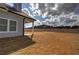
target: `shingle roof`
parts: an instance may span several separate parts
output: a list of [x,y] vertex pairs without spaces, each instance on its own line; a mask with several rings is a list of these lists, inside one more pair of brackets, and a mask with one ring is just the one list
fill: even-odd
[[31,19],[31,21],[37,21],[26,14],[15,9],[15,8],[8,5],[4,3],[0,3],[0,8],[2,8],[6,10],[8,10],[8,11],[21,16],[25,17],[29,19]]
[[14,11],[18,12],[18,10],[17,10],[13,7],[9,6],[9,5],[4,3],[0,3],[0,8],[1,8]]

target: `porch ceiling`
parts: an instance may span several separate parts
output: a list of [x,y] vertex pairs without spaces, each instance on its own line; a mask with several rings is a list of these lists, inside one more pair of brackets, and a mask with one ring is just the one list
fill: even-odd
[[27,23],[34,22],[34,19],[30,18],[25,18],[24,23]]

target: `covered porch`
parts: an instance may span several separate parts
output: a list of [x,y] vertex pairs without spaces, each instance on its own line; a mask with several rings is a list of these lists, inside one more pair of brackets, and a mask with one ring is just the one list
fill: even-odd
[[[34,34],[34,23],[35,19],[31,18],[27,17],[29,18],[25,18],[23,21],[23,36],[30,36],[32,38]],[[28,33],[26,29],[26,32],[24,26],[25,23],[32,23],[32,28],[31,33]]]

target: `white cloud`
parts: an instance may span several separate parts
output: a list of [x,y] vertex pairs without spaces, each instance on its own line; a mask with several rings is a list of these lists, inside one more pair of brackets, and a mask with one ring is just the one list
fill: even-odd
[[41,11],[38,9],[34,11],[33,12],[33,16],[40,16],[41,15]]
[[27,14],[33,18],[33,16],[27,8],[23,8],[22,11]]
[[38,26],[43,24],[38,20],[34,22],[34,26]]
[[27,23],[23,26],[25,26],[25,28],[29,28],[32,27],[32,23]]
[[[44,20],[43,22],[37,21],[35,22],[35,25],[37,25],[37,26],[43,23],[48,24],[48,23],[51,23],[53,27],[55,25],[55,26],[59,26],[60,25],[60,26],[63,25],[63,26],[66,26],[67,25],[67,26],[79,25],[79,20],[78,19],[79,19],[79,17],[77,17],[78,15],[77,16],[73,13],[66,14],[64,12],[59,15],[54,15],[52,16],[52,14],[53,12],[52,12],[53,10],[57,10],[58,9],[58,5],[60,4],[56,3],[54,7],[50,6],[50,8],[48,9],[48,4],[47,3],[45,3],[45,9],[42,8],[42,9],[39,9],[39,4],[37,3],[34,4],[32,3],[32,4],[30,4],[31,6],[29,8],[31,9],[32,12],[33,12],[33,15],[29,14],[30,15],[33,17],[33,16],[40,16],[41,14],[42,18],[50,17]],[[66,21],[65,22],[66,18],[69,18],[73,20],[76,19],[77,21],[73,23],[69,23],[70,24],[66,23]],[[50,13],[49,15],[48,13]],[[62,17],[63,19],[61,19]],[[63,4],[62,4],[63,5]],[[28,10],[27,11],[28,11]],[[29,12],[28,12],[29,13]],[[64,17],[64,18],[63,17]],[[45,22],[46,22],[46,23]],[[52,23],[51,22],[52,22]],[[55,22],[56,22],[56,23]],[[54,23],[55,23],[55,24]],[[50,24],[49,25],[50,25]]]
[[58,7],[58,3],[55,3],[55,5],[52,9],[51,7],[51,10],[57,10]]
[[46,18],[48,13],[49,12],[45,12],[42,16],[44,18]]
[[30,3],[30,4],[32,11],[38,9],[39,4],[37,3]]
[[[41,22],[38,20],[34,22],[34,26],[38,26],[42,25],[42,22]],[[26,23],[25,26],[25,28],[29,28],[32,27],[32,23]]]

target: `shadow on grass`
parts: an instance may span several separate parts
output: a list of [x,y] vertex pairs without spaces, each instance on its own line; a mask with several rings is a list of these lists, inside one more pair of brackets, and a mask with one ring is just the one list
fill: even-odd
[[0,55],[6,55],[12,53],[16,51],[24,48],[35,43],[32,39],[27,36],[22,37],[24,36],[19,36],[17,37],[5,38],[1,38],[0,41]]

